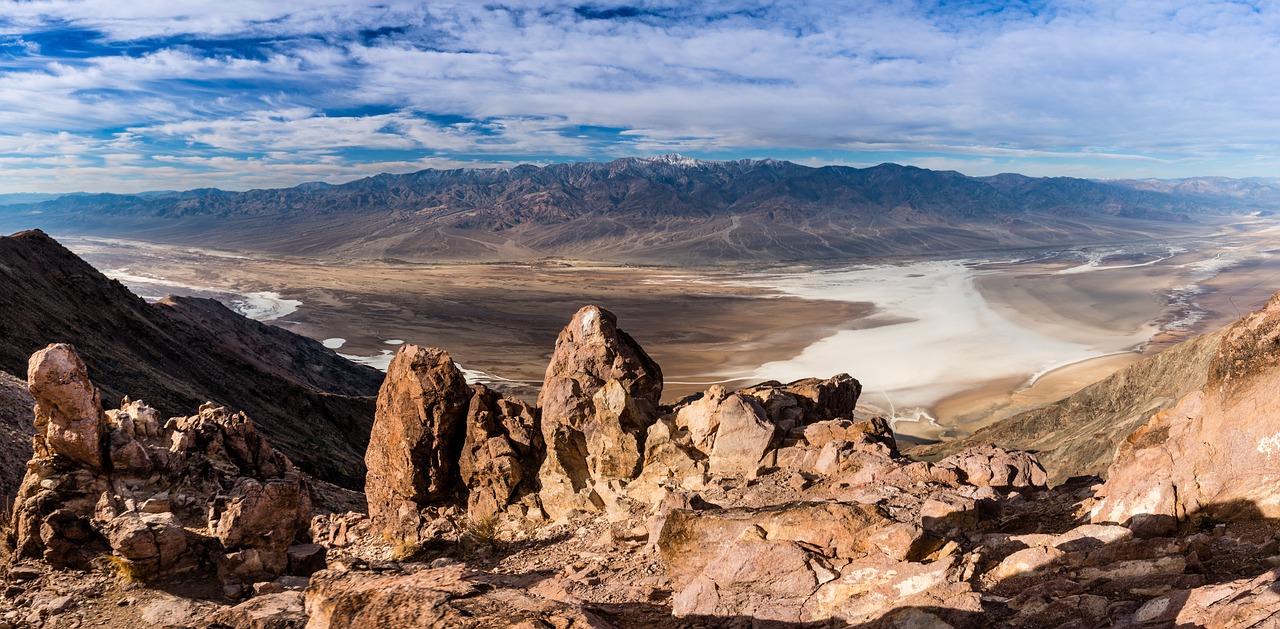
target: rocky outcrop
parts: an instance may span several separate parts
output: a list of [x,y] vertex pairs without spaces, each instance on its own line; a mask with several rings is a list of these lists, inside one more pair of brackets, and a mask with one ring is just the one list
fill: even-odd
[[36,403],[34,411],[36,434],[34,447],[37,455],[46,458],[61,456],[75,464],[95,470],[103,468],[103,438],[106,428],[106,418],[103,412],[99,392],[89,381],[86,367],[72,347],[64,344],[57,344],[40,351],[31,357],[28,368],[28,389]]
[[1136,519],[1157,530],[1203,516],[1214,520],[1280,518],[1280,353],[1275,340],[1280,334],[1280,295],[1275,296],[1261,309],[1228,326],[1208,370],[1208,379],[1204,387],[1183,397],[1174,408],[1158,413],[1121,443],[1093,514],[1093,521],[1131,523]]
[[9,540],[15,559],[38,558],[54,566],[86,567],[101,554],[108,551],[121,571],[137,578],[215,568],[232,595],[251,583],[273,579],[288,569],[288,551],[310,521],[311,502],[305,479],[285,456],[272,449],[245,415],[207,404],[195,415],[162,421],[159,413],[141,402],[125,401],[119,409],[106,412],[96,405],[99,396],[82,361],[70,345],[53,345],[31,357],[29,388],[36,402],[36,450],[15,501]]
[[768,416],[763,406],[752,396],[730,392],[718,385],[714,385],[699,399],[681,408],[675,413],[674,422],[676,427],[687,432],[692,446],[707,457],[709,472],[713,474],[754,476],[764,463],[765,455],[773,448],[778,427]]
[[956,470],[961,481],[976,486],[1010,488],[1043,487],[1048,483],[1048,475],[1036,457],[1021,451],[1010,452],[989,445],[967,449],[939,462],[936,467]]
[[1051,483],[1057,484],[1077,475],[1106,475],[1119,443],[1156,413],[1172,407],[1184,396],[1203,387],[1208,377],[1209,364],[1215,355],[1222,336],[1222,330],[1191,339],[1132,365],[1057,402],[1001,420],[967,437],[914,448],[909,452],[913,457],[931,460],[948,456],[969,448],[992,444],[1005,449],[1037,452]]
[[392,361],[379,396],[371,443],[365,459],[370,473],[365,485],[371,526],[388,538],[413,544],[431,536],[423,508],[446,507],[465,501],[469,519],[476,521],[490,520],[510,504],[537,491],[537,474],[544,450],[538,426],[538,410],[521,401],[506,398],[482,386],[471,387],[447,353],[439,349],[405,345]]
[[764,382],[738,392],[756,398],[762,405],[771,421],[786,429],[793,426],[840,418],[852,418],[862,389],[861,384],[847,374],[840,374],[827,379],[807,378],[785,384],[774,381]]
[[594,305],[579,310],[558,337],[538,401],[541,412],[541,429],[547,453],[539,473],[543,506],[556,519],[574,510],[595,511],[603,506],[600,492],[611,493],[610,484],[635,479],[642,467],[647,429],[657,420],[663,378],[659,367],[629,335],[617,328],[615,315]]
[[522,402],[505,398],[481,385],[477,385],[467,410],[465,439],[458,464],[462,482],[467,492],[467,511],[470,518],[479,522],[494,517],[518,496],[530,493],[536,489],[536,474],[543,451],[542,436],[538,431],[537,410]]
[[467,411],[472,394],[463,376],[447,353],[439,349],[404,345],[392,361],[378,397],[377,411],[365,460],[369,471],[366,486],[370,517],[381,530],[395,538],[416,541],[420,506],[445,502],[458,494],[458,462],[465,433]]
[[[126,395],[145,400],[166,417],[189,413],[207,400],[251,415],[262,433],[303,470],[319,478],[352,489],[360,489],[366,476],[363,463],[380,373],[354,364],[311,341],[280,329],[263,326],[208,303],[196,317],[184,299],[165,304],[150,304],[105,276],[40,231],[28,231],[0,238],[0,294],[10,296],[0,301],[0,371],[24,376],[30,355],[52,343],[70,342],[90,369],[109,407]],[[286,361],[271,356],[293,356]]]

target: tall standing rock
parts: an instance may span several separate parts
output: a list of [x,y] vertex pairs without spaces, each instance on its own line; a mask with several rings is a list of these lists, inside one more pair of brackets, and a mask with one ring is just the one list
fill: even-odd
[[365,459],[368,470],[366,489],[370,516],[377,528],[397,539],[417,540],[420,505],[444,501],[454,496],[459,483],[457,463],[462,449],[467,411],[472,394],[462,375],[446,351],[405,344],[392,361],[378,397],[376,414]]
[[627,481],[638,475],[643,460],[645,431],[657,420],[657,410],[662,388],[662,375],[658,366],[630,336],[617,328],[615,314],[594,305],[580,309],[558,337],[538,401],[542,414],[542,431],[548,452],[539,474],[542,500],[549,515],[556,518],[572,510],[597,510],[603,505],[597,491],[613,481]]
[[106,431],[106,416],[102,408],[98,390],[89,379],[86,366],[70,344],[53,344],[33,354],[28,363],[28,389],[35,400],[36,452],[38,456],[49,457],[55,453],[94,470],[103,468],[103,436]]

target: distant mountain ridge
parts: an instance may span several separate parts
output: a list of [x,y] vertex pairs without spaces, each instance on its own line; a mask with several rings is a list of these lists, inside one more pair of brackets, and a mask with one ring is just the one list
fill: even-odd
[[703,263],[768,262],[1088,243],[1185,233],[1199,218],[1280,206],[1280,192],[1269,195],[1257,184],[1250,195],[1226,185],[1181,187],[1153,181],[1104,182],[1061,177],[1038,178],[1007,174],[981,178],[888,163],[864,169],[840,166],[809,167],[778,160],[708,161],[670,156],[494,169],[425,170],[407,174],[382,174],[339,185],[305,184],[291,188],[233,192],[211,189],[141,195],[78,194],[13,208],[27,213],[0,226],[45,228],[61,232],[123,235],[173,242],[306,255],[423,260],[512,260],[553,256],[635,262]]

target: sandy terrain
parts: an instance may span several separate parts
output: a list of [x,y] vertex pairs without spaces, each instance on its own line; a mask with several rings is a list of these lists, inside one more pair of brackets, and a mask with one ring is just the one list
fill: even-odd
[[353,359],[384,365],[403,342],[442,346],[477,377],[504,382],[508,391],[534,397],[557,333],[576,309],[591,302],[609,308],[664,368],[669,401],[718,381],[732,385],[848,372],[865,383],[864,404],[896,417],[899,432],[926,440],[965,434],[995,420],[1062,397],[1188,335],[1218,327],[1257,307],[1280,286],[1280,230],[1260,222],[1223,237],[1072,250],[1015,252],[953,260],[921,260],[820,269],[798,267],[739,273],[571,263],[436,265],[377,260],[335,263],[103,240],[67,239],[68,246],[142,295],[154,298],[172,292],[216,297],[258,317],[320,340]]
[[[686,275],[669,270],[565,263],[446,265],[370,262],[336,264],[99,240],[64,239],[71,249],[147,298],[173,293],[214,297],[229,303],[245,302],[241,310],[250,314],[270,313],[273,323],[336,346],[339,353],[383,366],[403,342],[443,347],[466,369],[531,386],[511,389],[518,394],[535,397],[558,333],[580,306],[598,304],[616,313],[620,326],[638,340],[664,369],[667,400],[703,390],[711,381],[742,385],[756,382],[751,375],[761,363],[799,353],[805,346],[857,323],[872,311],[871,304],[774,297],[767,290],[720,282],[717,274]],[[284,303],[272,306],[268,296]]]

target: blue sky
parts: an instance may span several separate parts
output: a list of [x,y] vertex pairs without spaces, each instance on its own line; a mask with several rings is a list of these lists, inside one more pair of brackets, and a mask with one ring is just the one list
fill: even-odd
[[504,3],[299,0],[7,0],[0,4],[0,192],[134,191],[163,189],[275,187],[320,180],[336,183],[379,172],[587,160],[676,152],[709,159],[774,157],[809,164],[871,165],[887,160],[978,175],[1002,172],[1093,177],[1280,176],[1280,3],[1070,0],[1061,2],[675,1],[569,4],[516,0]]

